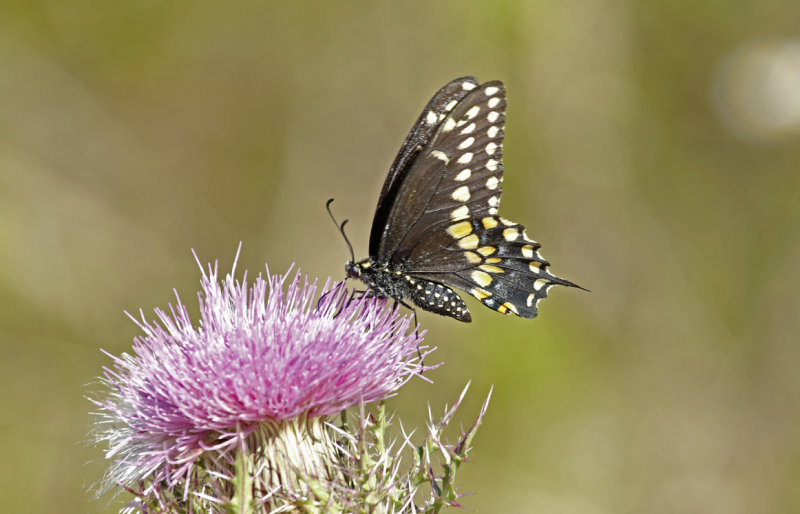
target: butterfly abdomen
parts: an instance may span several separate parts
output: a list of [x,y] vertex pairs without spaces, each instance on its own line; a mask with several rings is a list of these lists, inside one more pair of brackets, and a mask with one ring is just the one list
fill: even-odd
[[407,277],[409,282],[412,287],[412,292],[408,296],[415,304],[424,310],[447,316],[452,317],[458,320],[467,322],[471,321],[471,316],[465,303],[455,291],[448,287],[436,282]]
[[367,259],[353,265],[358,271],[358,278],[367,285],[374,295],[389,298],[401,303],[405,298],[409,299],[417,306],[424,310],[451,317],[460,321],[471,322],[471,316],[465,303],[454,290],[440,283],[411,276],[400,270],[394,270],[386,266],[379,265]]

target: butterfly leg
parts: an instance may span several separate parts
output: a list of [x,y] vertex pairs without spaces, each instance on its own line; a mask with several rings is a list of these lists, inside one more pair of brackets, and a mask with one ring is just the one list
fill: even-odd
[[352,302],[355,299],[356,295],[360,295],[359,298],[369,298],[377,296],[374,291],[370,289],[362,290],[353,289],[348,299],[344,304],[334,316],[334,318],[340,314],[341,310],[349,306]]
[[[329,294],[339,291],[336,287],[321,295],[316,304],[316,310],[320,310],[322,306],[324,301]],[[338,315],[341,310],[340,306],[338,310],[334,317],[338,316]],[[342,283],[339,287],[345,287]],[[339,303],[341,304],[341,300]],[[352,294],[351,297],[352,299]],[[349,300],[348,303],[349,305]]]

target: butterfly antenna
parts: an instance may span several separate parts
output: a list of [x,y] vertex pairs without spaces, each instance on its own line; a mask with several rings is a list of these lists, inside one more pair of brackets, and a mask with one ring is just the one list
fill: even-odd
[[333,197],[327,201],[326,205],[326,209],[337,228],[343,237],[347,245],[349,252],[351,256],[351,262],[355,262],[354,252],[351,244],[344,230],[345,226],[349,220],[345,219],[340,225],[333,214],[330,207],[334,200]]

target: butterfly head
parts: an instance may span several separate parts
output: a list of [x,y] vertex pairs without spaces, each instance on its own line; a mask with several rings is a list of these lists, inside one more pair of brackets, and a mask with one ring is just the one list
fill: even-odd
[[360,265],[351,261],[347,261],[345,265],[345,270],[348,278],[360,278],[361,273],[361,269]]

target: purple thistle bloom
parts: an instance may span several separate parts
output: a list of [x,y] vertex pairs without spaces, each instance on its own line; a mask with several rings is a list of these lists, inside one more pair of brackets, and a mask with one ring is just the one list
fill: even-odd
[[[219,284],[217,265],[202,274],[199,325],[195,327],[181,299],[168,313],[156,308],[158,321],[134,320],[145,333],[134,340],[133,354],[111,355],[113,365],[104,369],[105,396],[91,400],[99,409],[94,428],[94,441],[108,445],[106,457],[113,461],[100,491],[119,485],[137,494],[151,508],[162,508],[177,497],[187,500],[190,490],[202,498],[220,497],[218,484],[199,489],[197,484],[210,476],[232,481],[238,452],[260,452],[270,470],[262,471],[264,488],[286,487],[286,472],[290,469],[312,476],[321,472],[330,480],[333,467],[326,460],[326,453],[336,452],[336,445],[319,433],[325,419],[350,407],[389,397],[412,376],[427,368],[420,363],[429,350],[418,353],[419,336],[411,329],[409,316],[401,316],[382,299],[364,297],[349,301],[350,291],[328,279],[317,300],[317,286],[297,271],[286,288],[288,274],[260,276],[251,284],[233,279],[232,272]],[[300,441],[304,434],[314,434],[306,449],[290,448],[292,442],[279,435],[291,432]]]

